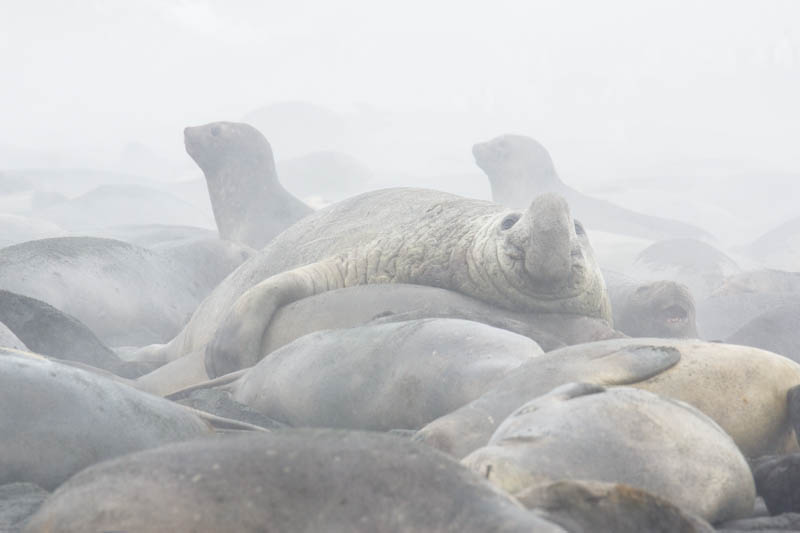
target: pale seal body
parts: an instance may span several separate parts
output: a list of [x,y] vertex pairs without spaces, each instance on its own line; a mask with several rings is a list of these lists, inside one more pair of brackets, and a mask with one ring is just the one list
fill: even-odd
[[486,443],[499,424],[522,404],[564,383],[582,381],[606,386],[629,385],[689,403],[710,417],[728,433],[746,456],[756,456],[796,449],[797,445],[788,416],[787,391],[800,383],[800,365],[782,356],[755,348],[691,340],[634,338],[602,341],[567,347],[549,352],[516,369],[478,399],[422,428],[416,437],[460,458]]
[[513,495],[536,486],[561,480],[593,480],[626,484],[655,494],[711,522],[746,517],[752,512],[755,496],[755,486],[748,463],[731,438],[713,421],[690,405],[637,389],[622,387],[606,389],[584,384],[568,384],[528,402],[513,413],[497,428],[486,447],[480,448],[463,459],[462,463],[483,474],[494,484]]
[[261,248],[275,236],[295,222],[310,213],[312,209],[285,190],[278,180],[272,151],[268,142],[260,132],[246,123],[217,122],[195,127],[188,127],[184,130],[185,150],[200,167],[205,175],[215,219],[221,238],[242,243],[257,249]]
[[50,491],[79,470],[103,460],[150,447],[212,434],[212,428],[205,421],[182,406],[141,392],[110,379],[26,353],[0,349],[0,428],[0,484],[16,482],[32,482]]
[[371,532],[515,532],[556,533],[564,530],[528,511],[467,469],[435,451],[394,436],[376,433],[321,430],[282,430],[275,433],[181,443],[130,455],[83,471],[57,490],[30,520],[27,532],[94,531],[185,531],[206,532],[229,531],[256,532],[266,529],[281,531]]
[[549,153],[541,144],[529,137],[518,135],[505,135],[474,145],[472,150],[477,164],[488,176],[494,201],[513,207],[523,207],[539,194],[554,192],[563,196],[569,203],[575,216],[593,229],[656,240],[678,237],[709,237],[708,233],[697,227],[678,221],[638,213],[581,193],[565,184],[558,176]]

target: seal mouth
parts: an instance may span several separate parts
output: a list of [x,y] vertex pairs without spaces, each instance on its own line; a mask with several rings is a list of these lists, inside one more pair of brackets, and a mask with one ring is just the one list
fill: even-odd
[[665,322],[669,324],[684,324],[688,319],[688,312],[681,305],[674,304],[662,310],[661,314]]

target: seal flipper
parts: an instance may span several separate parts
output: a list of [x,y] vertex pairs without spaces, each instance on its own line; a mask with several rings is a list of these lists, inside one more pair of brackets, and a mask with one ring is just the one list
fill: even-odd
[[651,378],[670,368],[679,362],[681,358],[680,351],[673,347],[643,344],[628,347],[608,353],[592,359],[584,364],[579,376],[574,380],[608,386],[634,384]]

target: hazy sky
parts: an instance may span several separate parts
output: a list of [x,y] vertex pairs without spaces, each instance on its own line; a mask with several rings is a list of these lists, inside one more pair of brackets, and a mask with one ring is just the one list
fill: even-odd
[[389,113],[408,112],[417,123],[430,114],[432,125],[425,143],[441,144],[442,154],[454,154],[456,171],[471,165],[470,144],[510,130],[535,136],[551,150],[561,172],[578,176],[623,174],[665,163],[708,159],[800,173],[800,2],[794,0],[644,1],[425,1],[383,2],[363,0],[314,1],[118,0],[7,0],[0,7],[0,145],[68,154],[81,164],[100,166],[114,161],[127,142],[141,142],[168,159],[184,162],[182,127],[217,120],[238,120],[247,112],[271,103],[302,100],[345,113],[366,109]]

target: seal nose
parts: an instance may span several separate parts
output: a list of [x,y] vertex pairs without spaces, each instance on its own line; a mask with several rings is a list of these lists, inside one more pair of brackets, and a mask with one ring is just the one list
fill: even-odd
[[526,255],[526,268],[531,276],[537,279],[553,282],[562,281],[569,277],[573,263],[580,251],[576,254],[572,244],[574,232],[573,222],[566,200],[558,194],[548,193],[535,198],[528,210],[530,221],[530,245]]

